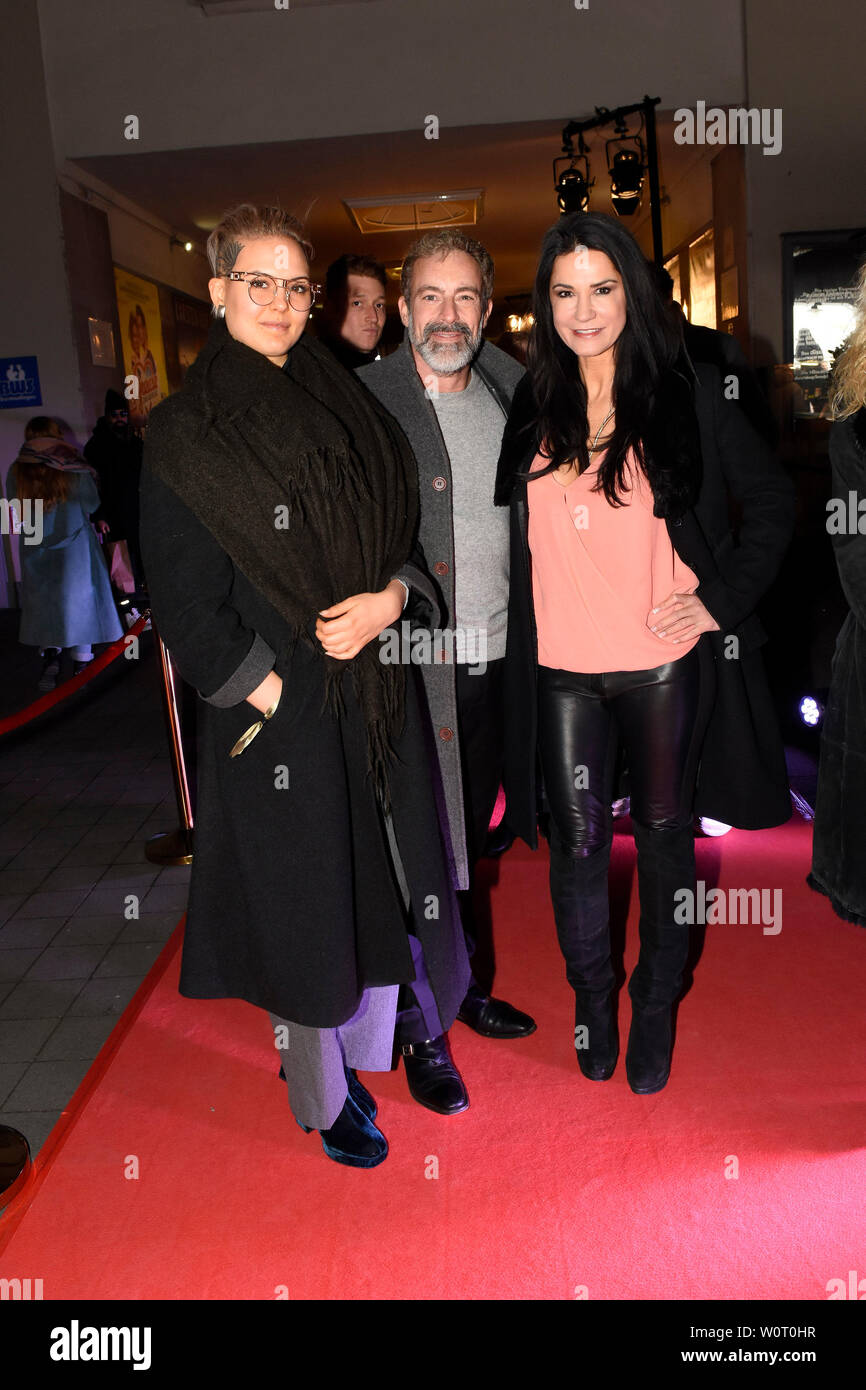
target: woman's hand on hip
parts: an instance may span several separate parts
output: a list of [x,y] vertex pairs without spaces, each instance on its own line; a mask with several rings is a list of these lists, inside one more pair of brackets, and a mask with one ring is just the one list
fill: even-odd
[[705,632],[721,630],[719,625],[706,608],[702,601],[694,594],[678,594],[674,593],[651,611],[646,620],[651,631],[664,640],[676,643],[692,639]]
[[320,613],[316,626],[316,636],[327,654],[337,659],[348,660],[357,655],[365,645],[398,620],[403,609],[404,589],[399,581],[393,579],[383,591],[353,595]]

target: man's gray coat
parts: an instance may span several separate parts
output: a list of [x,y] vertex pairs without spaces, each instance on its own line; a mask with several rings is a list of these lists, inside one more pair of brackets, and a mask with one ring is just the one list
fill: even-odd
[[[441,590],[446,628],[455,627],[454,608],[455,564],[452,507],[452,481],[450,461],[432,402],[419,376],[408,339],[390,356],[358,369],[358,376],[401,425],[418,463],[420,490],[420,541],[427,563]],[[459,888],[469,887],[469,878],[460,754],[457,733],[456,682],[452,643],[444,648],[452,653],[451,662],[423,664],[422,669],[438,755]],[[492,344],[484,342],[473,366],[503,411],[503,430],[516,385],[524,375],[524,367]],[[494,505],[495,472],[490,477],[490,507]]]

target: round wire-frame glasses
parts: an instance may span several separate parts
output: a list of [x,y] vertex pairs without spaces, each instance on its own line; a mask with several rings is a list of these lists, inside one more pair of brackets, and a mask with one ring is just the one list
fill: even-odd
[[233,271],[226,273],[225,279],[247,283],[249,296],[252,302],[260,307],[268,306],[276,297],[277,289],[286,292],[290,306],[298,312],[310,312],[321,289],[321,285],[301,279],[279,279],[266,273]]

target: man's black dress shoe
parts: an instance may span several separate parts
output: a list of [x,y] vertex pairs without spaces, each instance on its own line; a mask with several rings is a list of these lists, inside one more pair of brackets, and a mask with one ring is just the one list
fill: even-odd
[[672,1006],[654,1007],[650,1010],[643,1010],[633,1004],[633,1014],[626,1056],[626,1070],[628,1082],[634,1093],[643,1095],[656,1093],[666,1085],[670,1073],[672,1048]]
[[404,1045],[402,1051],[410,1093],[418,1103],[439,1114],[450,1115],[464,1111],[469,1106],[469,1099],[462,1079],[450,1056],[445,1035],[436,1038]]
[[580,1070],[587,1079],[598,1081],[609,1080],[615,1070],[619,1049],[616,1015],[611,994],[598,998],[577,996],[575,1011],[575,1049]]
[[475,987],[471,986],[458,1011],[457,1018],[469,1026],[480,1035],[489,1038],[510,1039],[529,1036],[536,1031],[537,1025],[530,1016],[516,1009],[506,1002],[484,994]]

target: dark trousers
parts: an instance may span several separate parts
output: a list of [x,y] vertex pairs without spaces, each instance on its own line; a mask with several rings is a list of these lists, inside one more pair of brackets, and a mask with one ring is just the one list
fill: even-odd
[[[504,754],[504,735],[502,699],[504,659],[489,661],[484,672],[460,662],[455,669],[458,725],[468,857],[470,866],[470,888],[458,895],[468,954],[473,958],[479,933],[484,933],[487,916],[484,906],[475,902],[474,868],[483,851],[489,825],[501,783]],[[413,984],[402,986],[398,1000],[397,1039],[401,1045],[430,1038],[431,996],[426,980],[416,980]],[[472,986],[476,983],[473,971]]]
[[539,751],[550,812],[550,887],[557,931],[569,982],[582,1003],[608,995],[615,984],[610,948],[608,873],[613,830],[611,804],[617,751],[621,741],[629,766],[632,823],[636,842],[640,914],[640,958],[628,986],[633,1002],[642,1009],[672,1004],[680,990],[688,946],[688,927],[674,922],[677,889],[695,889],[693,801],[698,760],[707,718],[707,692],[700,689],[698,649],[694,648],[683,657],[651,670],[590,674],[538,668]]

